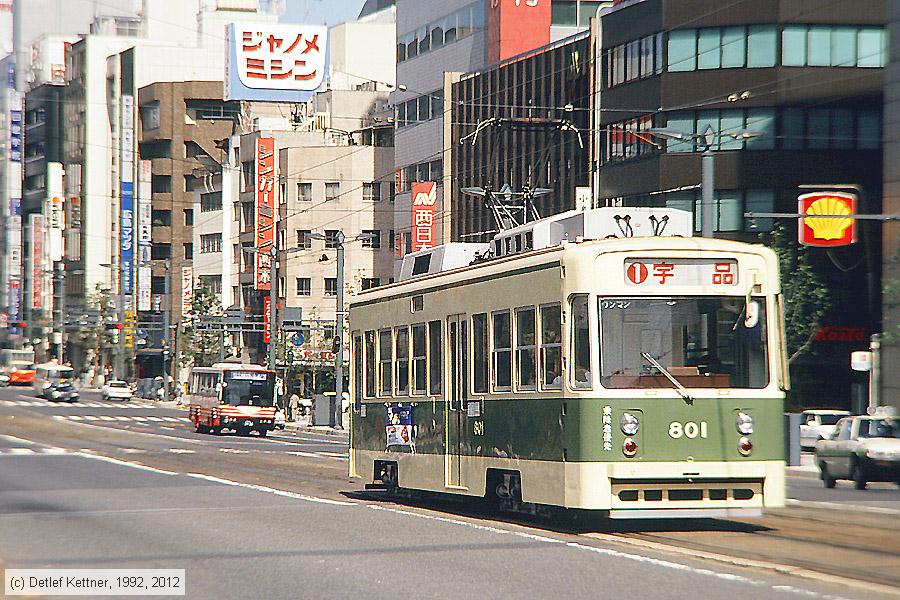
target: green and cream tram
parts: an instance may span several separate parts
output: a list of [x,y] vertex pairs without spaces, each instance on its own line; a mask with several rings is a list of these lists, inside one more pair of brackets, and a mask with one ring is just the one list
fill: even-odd
[[673,209],[634,209],[576,210],[500,233],[491,245],[451,244],[405,257],[401,281],[358,294],[350,306],[352,415],[350,474],[376,486],[406,488],[607,512],[611,518],[737,516],[784,504],[783,413],[787,376],[782,331],[779,277],[775,255],[763,246],[691,237],[690,215]]

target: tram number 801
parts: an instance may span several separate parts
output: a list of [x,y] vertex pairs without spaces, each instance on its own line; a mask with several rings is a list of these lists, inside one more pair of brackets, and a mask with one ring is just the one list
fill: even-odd
[[708,427],[707,422],[703,421],[698,423],[689,421],[684,423],[674,421],[669,424],[668,433],[671,438],[676,439],[683,437],[694,439],[698,437],[703,438],[708,438]]

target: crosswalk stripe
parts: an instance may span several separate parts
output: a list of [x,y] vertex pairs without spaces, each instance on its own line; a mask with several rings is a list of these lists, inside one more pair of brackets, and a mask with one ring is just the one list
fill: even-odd
[[151,416],[146,418],[148,419],[148,420],[156,422],[160,422],[164,420],[163,419],[159,417]]
[[5,406],[56,407],[63,408],[67,407],[74,408],[113,408],[136,409],[153,409],[158,408],[156,404],[144,403],[123,402],[121,403],[94,401],[70,403],[64,403],[52,402],[48,400],[36,398],[32,400],[0,400],[0,405]]
[[82,416],[75,415],[72,415],[68,417],[72,420],[78,421],[82,420]]
[[32,449],[28,448],[16,448],[0,449],[0,456],[25,456],[48,455],[61,455],[68,454],[69,450],[63,448],[53,447]]
[[113,417],[109,416],[99,416],[99,419],[105,421],[114,421],[115,419]]
[[139,421],[143,422],[147,421],[147,418],[142,416],[134,416],[130,418],[137,421]]
[[16,455],[26,455],[33,454],[36,452],[30,448],[9,448],[8,453]]
[[87,415],[89,416],[83,416],[83,419],[91,421],[95,421],[99,419],[98,418],[97,416]]

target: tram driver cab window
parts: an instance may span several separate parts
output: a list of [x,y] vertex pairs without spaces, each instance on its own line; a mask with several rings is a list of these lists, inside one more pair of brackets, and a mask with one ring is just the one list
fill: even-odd
[[570,337],[571,353],[569,380],[574,389],[592,389],[591,359],[591,350],[590,345],[591,341],[589,320],[588,301],[587,295],[572,296],[571,305],[571,333]]

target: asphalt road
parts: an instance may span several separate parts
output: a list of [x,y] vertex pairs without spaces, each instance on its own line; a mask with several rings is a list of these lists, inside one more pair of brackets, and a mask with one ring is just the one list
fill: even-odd
[[[149,401],[105,402],[88,392],[77,405],[56,405],[34,398],[29,390],[0,388],[0,560],[9,568],[185,568],[188,598],[413,598],[530,597],[683,598],[701,593],[707,598],[890,598],[889,589],[868,587],[862,572],[890,572],[898,536],[885,530],[885,543],[871,538],[881,519],[900,521],[897,508],[900,492],[890,488],[856,491],[845,486],[825,491],[812,473],[800,471],[790,477],[789,490],[797,505],[758,522],[663,524],[640,530],[591,528],[577,531],[547,523],[502,519],[450,503],[395,502],[362,492],[361,484],[346,477],[346,438],[317,432],[282,433],[270,438],[196,435],[181,410],[160,407]],[[796,521],[827,531],[831,524],[848,522],[869,534],[836,546],[852,548],[829,559],[851,570],[837,573],[848,580],[831,580],[825,538],[801,540]],[[761,564],[722,559],[721,555],[781,562],[779,546],[789,550],[802,543],[822,547],[822,559],[812,556],[811,573],[784,574]]]

